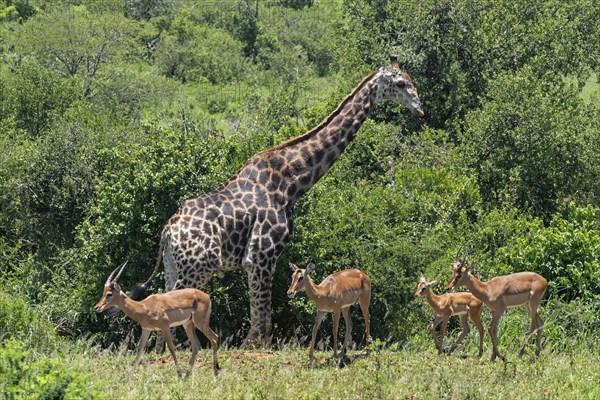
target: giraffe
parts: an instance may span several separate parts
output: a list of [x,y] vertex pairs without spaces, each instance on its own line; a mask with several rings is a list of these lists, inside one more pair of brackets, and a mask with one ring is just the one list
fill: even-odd
[[417,116],[422,117],[424,113],[416,90],[408,74],[400,70],[395,56],[391,56],[391,65],[382,67],[368,75],[339,105],[336,109],[317,126],[308,132],[255,155],[220,188],[184,201],[177,212],[168,220],[161,234],[159,256],[149,283],[158,270],[162,259],[166,275],[165,291],[193,287],[201,289],[214,274],[238,268],[247,269],[249,291],[251,328],[242,346],[269,345],[272,331],[271,312],[271,294],[273,274],[276,262],[292,233],[292,211],[295,201],[306,192],[328,171],[355,136],[357,131],[380,98],[389,98],[404,106]]

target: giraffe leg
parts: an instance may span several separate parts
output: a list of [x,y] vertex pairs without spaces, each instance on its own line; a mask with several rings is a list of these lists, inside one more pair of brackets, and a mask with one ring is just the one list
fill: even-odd
[[[168,273],[165,286],[165,292],[186,288],[194,287],[200,290],[210,280],[214,272],[220,268],[221,262],[218,249],[213,249],[209,254],[211,256],[204,256],[203,259],[198,260],[190,266],[178,267],[172,256],[165,254],[164,261],[166,271],[177,270],[177,281],[173,277],[173,273]],[[155,345],[155,353],[162,354],[165,349],[165,338],[159,330]],[[194,281],[184,274],[184,271],[192,270],[197,273]],[[171,328],[171,333],[174,337],[175,328]]]
[[264,348],[270,346],[272,330],[271,313],[271,299],[272,275],[270,266],[259,266],[253,268],[248,274],[250,297],[250,305],[251,327],[249,332],[241,348],[252,348],[262,345]]

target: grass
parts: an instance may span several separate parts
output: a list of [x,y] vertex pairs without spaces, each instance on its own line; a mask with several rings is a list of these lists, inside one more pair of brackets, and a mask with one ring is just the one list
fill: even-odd
[[[252,351],[226,350],[220,352],[221,372],[217,378],[212,377],[209,350],[201,351],[192,376],[189,380],[178,381],[170,356],[146,353],[141,364],[136,370],[129,366],[134,354],[119,355],[87,345],[80,345],[88,350],[68,351],[63,361],[81,373],[89,376],[89,383],[108,398],[131,399],[147,398],[154,399],[325,399],[526,399],[600,399],[600,358],[597,353],[581,349],[566,353],[551,353],[547,348],[535,363],[531,357],[518,360],[515,352],[506,354],[508,362],[489,363],[490,350],[488,342],[484,359],[477,359],[472,336],[471,343],[458,350],[451,356],[437,356],[432,344],[426,349],[400,349],[396,346],[373,352],[367,357],[364,351],[350,351],[351,364],[343,368],[333,366],[330,351],[315,353],[320,366],[314,369],[308,368],[308,353],[306,349],[286,349],[275,351]],[[191,353],[186,349],[178,352],[179,362],[186,366]]]

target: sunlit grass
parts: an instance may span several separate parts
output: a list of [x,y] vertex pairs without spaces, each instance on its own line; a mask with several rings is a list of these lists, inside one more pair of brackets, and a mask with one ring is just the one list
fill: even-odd
[[[591,351],[576,349],[567,353],[550,352],[547,347],[535,363],[531,356],[518,360],[515,352],[506,354],[508,362],[489,363],[489,342],[484,359],[477,359],[472,341],[451,356],[437,356],[433,345],[422,349],[393,345],[385,349],[374,349],[368,357],[364,350],[351,351],[349,355],[352,362],[344,368],[334,366],[330,351],[316,352],[319,368],[309,369],[307,350],[303,348],[272,351],[242,351],[233,349],[220,352],[221,371],[218,377],[212,377],[209,350],[202,350],[190,380],[178,380],[170,356],[148,353],[144,355],[142,364],[135,370],[129,364],[133,358],[133,354],[120,355],[84,344],[88,351],[68,351],[64,361],[90,377],[90,383],[108,398],[132,399],[141,398],[290,399],[367,398],[396,399],[491,399],[549,398],[566,399],[587,399],[600,398],[600,357]],[[187,366],[190,352],[182,349],[177,355],[181,364]]]

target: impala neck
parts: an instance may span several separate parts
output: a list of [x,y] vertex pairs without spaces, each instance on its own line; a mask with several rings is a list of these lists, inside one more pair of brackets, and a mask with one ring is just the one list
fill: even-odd
[[139,321],[141,315],[145,314],[145,307],[139,302],[135,301],[128,297],[125,293],[121,291],[119,295],[119,301],[117,307],[127,315],[131,320]]
[[488,287],[487,283],[479,280],[469,272],[467,274],[467,279],[464,286],[469,289],[469,290],[474,296],[483,301],[487,300],[489,298],[488,291]]
[[309,297],[315,301],[321,298],[325,297],[325,293],[324,288],[319,285],[315,284],[313,280],[308,275],[306,284],[304,285],[304,289]]
[[439,304],[439,301],[441,296],[440,295],[436,295],[430,287],[426,291],[426,297],[428,302],[432,308],[437,309]]

